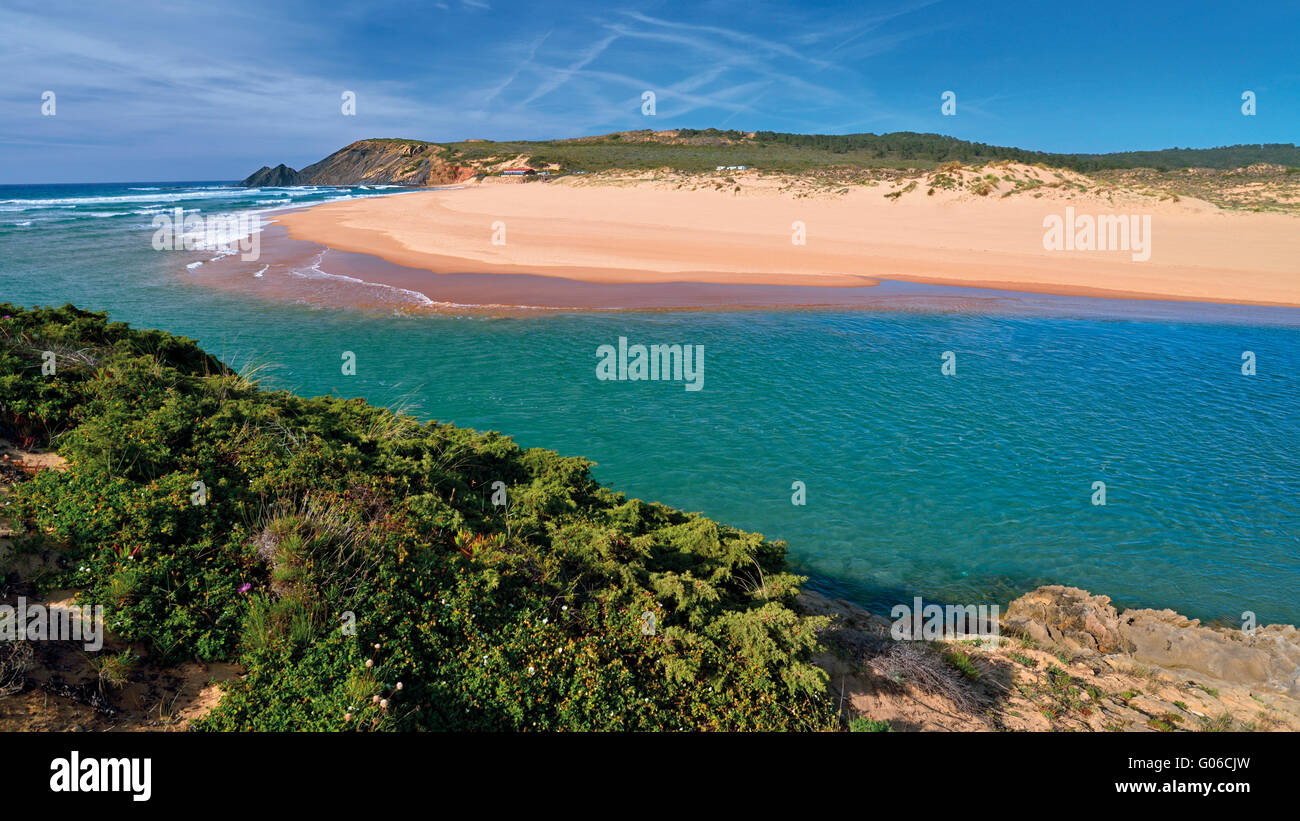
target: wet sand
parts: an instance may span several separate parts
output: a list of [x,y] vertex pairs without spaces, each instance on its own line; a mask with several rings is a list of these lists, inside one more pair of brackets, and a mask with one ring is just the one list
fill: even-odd
[[244,262],[235,254],[176,274],[196,287],[213,288],[275,301],[388,314],[485,314],[495,316],[524,316],[567,311],[829,309],[979,313],[1106,318],[1115,316],[1160,321],[1199,321],[1300,326],[1300,311],[1290,308],[1159,300],[1129,300],[1106,297],[1025,292],[986,287],[885,280],[858,286],[766,285],[691,283],[602,283],[533,274],[435,274],[426,270],[398,265],[375,256],[331,249],[319,244],[290,238],[282,226],[271,224],[262,234],[260,259]]

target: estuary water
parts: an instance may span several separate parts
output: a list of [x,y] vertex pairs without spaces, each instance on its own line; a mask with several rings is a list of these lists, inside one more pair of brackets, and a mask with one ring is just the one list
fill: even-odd
[[[597,479],[631,495],[668,504],[788,542],[791,559],[816,589],[884,609],[918,595],[937,602],[1002,603],[1044,582],[1072,585],[1112,596],[1120,606],[1169,607],[1190,616],[1236,623],[1247,610],[1263,622],[1300,623],[1300,310],[1023,296],[935,289],[934,297],[886,310],[714,310],[621,312],[419,313],[400,307],[363,311],[261,297],[251,283],[247,293],[204,287],[204,268],[220,257],[209,249],[159,253],[150,242],[159,213],[237,213],[272,219],[275,209],[386,192],[371,188],[240,189],[218,182],[0,187],[0,301],[24,305],[74,303],[123,321],[189,336],[231,364],[270,363],[270,383],[305,395],[334,394],[411,408],[422,417],[511,434],[518,443],[591,458]],[[687,390],[684,381],[600,380],[596,374],[599,346],[619,343],[703,345],[702,390]],[[356,375],[342,374],[342,352],[356,355]],[[1244,353],[1253,353],[1254,375],[1243,374]]]

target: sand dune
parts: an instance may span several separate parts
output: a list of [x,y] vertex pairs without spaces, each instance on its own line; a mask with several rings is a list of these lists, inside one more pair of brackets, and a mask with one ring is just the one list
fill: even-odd
[[[1225,211],[1198,200],[1169,201],[1122,190],[1084,193],[1070,187],[996,188],[984,197],[966,191],[928,190],[926,178],[836,189],[802,186],[786,178],[748,173],[727,181],[717,178],[579,177],[517,185],[493,184],[326,204],[280,217],[290,236],[436,273],[534,274],[604,283],[685,282],[760,285],[862,285],[883,278],[1039,292],[1300,306],[1300,217],[1286,214]],[[1044,247],[1045,217],[1067,215],[1069,207],[1075,216],[1150,217],[1149,259],[1131,250],[1049,250]],[[794,243],[801,222],[807,243]],[[1016,173],[1049,174],[1020,166]]]

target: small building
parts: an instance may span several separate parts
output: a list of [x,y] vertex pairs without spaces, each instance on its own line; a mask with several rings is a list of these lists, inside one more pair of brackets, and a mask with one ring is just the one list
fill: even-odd
[[536,170],[529,167],[523,167],[519,168],[514,168],[504,169],[501,173],[505,176],[525,176],[537,174]]

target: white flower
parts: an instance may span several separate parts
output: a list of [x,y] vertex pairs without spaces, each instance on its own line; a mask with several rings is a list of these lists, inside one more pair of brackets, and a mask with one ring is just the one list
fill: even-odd
[[530,676],[534,674],[534,667],[530,665],[528,668],[528,675],[531,675]]
[[399,691],[403,689],[403,683],[399,681],[395,684],[395,689]]
[[372,659],[367,659],[365,663],[365,667],[368,668],[372,668],[374,663]]
[[388,699],[384,699],[379,701],[379,703],[382,709],[387,709],[388,705]]

